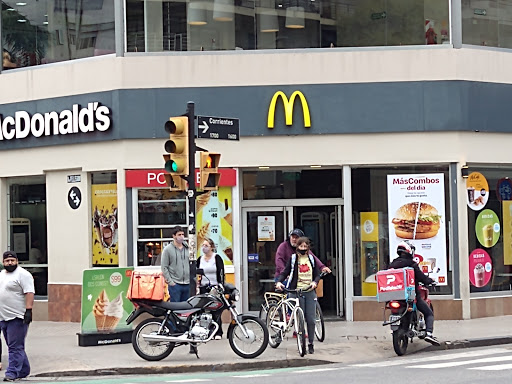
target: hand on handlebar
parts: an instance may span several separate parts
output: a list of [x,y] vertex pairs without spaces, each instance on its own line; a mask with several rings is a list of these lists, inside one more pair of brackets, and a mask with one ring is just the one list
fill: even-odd
[[316,289],[317,285],[318,284],[314,281],[312,281],[310,285],[311,289],[312,290]]
[[282,291],[284,289],[284,285],[280,282],[276,282],[275,287],[278,290]]
[[321,272],[325,274],[328,274],[332,272],[330,268],[326,266],[323,267],[325,268],[322,268]]

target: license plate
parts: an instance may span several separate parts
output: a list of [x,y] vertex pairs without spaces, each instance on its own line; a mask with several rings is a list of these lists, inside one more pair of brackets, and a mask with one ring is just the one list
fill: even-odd
[[[402,317],[399,315],[390,315],[389,320],[390,324],[392,322],[394,322],[400,319]],[[397,324],[396,322],[395,324]]]

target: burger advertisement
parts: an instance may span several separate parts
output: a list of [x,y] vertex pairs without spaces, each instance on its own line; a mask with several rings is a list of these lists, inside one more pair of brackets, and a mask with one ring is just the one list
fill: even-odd
[[415,259],[422,271],[426,273],[440,285],[447,285],[446,231],[444,174],[411,174],[409,175],[388,175],[387,181],[388,197],[389,241],[390,256],[391,260],[399,256],[395,253],[398,243],[404,240],[409,240],[416,248]]

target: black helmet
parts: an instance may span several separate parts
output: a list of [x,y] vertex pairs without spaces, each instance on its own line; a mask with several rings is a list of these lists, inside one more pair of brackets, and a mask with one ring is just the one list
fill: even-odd
[[400,257],[403,252],[412,258],[414,257],[415,250],[415,246],[410,243],[409,241],[405,240],[399,243],[397,247],[397,253]]
[[295,235],[299,237],[303,237],[305,236],[304,232],[300,229],[298,228],[293,229],[290,233],[289,236],[290,237],[292,237],[290,236]]

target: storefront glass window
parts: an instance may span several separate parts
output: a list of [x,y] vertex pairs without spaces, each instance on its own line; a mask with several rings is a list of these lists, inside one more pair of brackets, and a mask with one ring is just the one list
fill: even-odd
[[137,192],[137,261],[137,266],[160,265],[160,256],[163,249],[172,239],[173,228],[178,225],[184,228],[186,238],[188,225],[187,218],[187,200],[185,194],[181,192],[172,192],[167,189],[139,189]]
[[[452,294],[452,262],[449,253],[450,236],[448,231],[450,219],[448,177],[448,166],[413,166],[403,167],[359,168],[352,170],[353,237],[354,296],[376,296],[376,284],[375,275],[379,270],[386,269],[391,260],[390,256],[395,257],[397,243],[408,238],[416,248],[417,259],[421,269],[439,282],[438,286],[433,294]],[[415,219],[398,216],[401,207],[410,203],[434,205],[435,211],[424,212],[428,205],[422,205],[416,226]],[[416,227],[416,235],[412,232]],[[391,206],[392,212],[388,212]]]
[[84,1],[72,0],[44,0],[20,2],[13,0],[2,0],[2,28],[3,70],[102,55],[115,52],[114,0],[88,0]]
[[490,0],[477,2],[469,0],[462,0],[462,25],[463,43],[473,45],[512,48],[512,0]]
[[469,166],[469,176],[466,180],[466,186],[468,193],[468,216],[469,258],[470,292],[512,291],[512,181],[507,177],[512,177],[512,168],[500,168]]
[[161,1],[141,2],[137,0],[126,0],[127,51],[132,52],[237,50],[378,46],[423,45],[449,43],[449,0],[420,1],[398,0],[392,2],[381,0],[340,1],[334,0],[215,0]]
[[15,251],[18,256],[19,263],[32,274],[34,278],[36,298],[45,298],[47,294],[48,270],[46,214],[46,190],[45,177],[36,177],[14,178],[9,180],[9,249]]
[[282,171],[278,170],[252,171],[243,171],[243,198],[247,200],[268,199],[320,198],[340,198],[342,195],[341,190],[342,186],[340,169],[332,169],[326,170],[317,169],[313,170],[292,170]]

